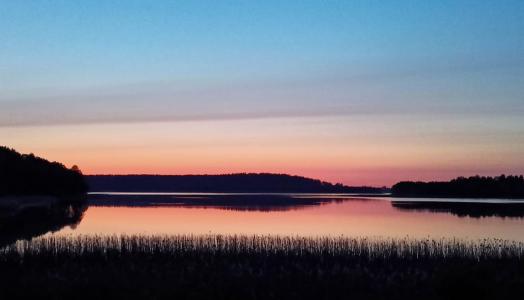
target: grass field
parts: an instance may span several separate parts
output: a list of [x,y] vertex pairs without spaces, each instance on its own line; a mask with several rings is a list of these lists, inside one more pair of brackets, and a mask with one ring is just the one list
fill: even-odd
[[445,239],[441,240],[345,238],[307,238],[293,237],[205,235],[201,236],[108,236],[46,237],[17,243],[0,250],[0,298],[5,299],[26,296],[41,298],[105,298],[110,297],[127,298],[288,299],[431,299],[495,299],[511,297],[524,293],[524,244],[499,240],[466,241]]

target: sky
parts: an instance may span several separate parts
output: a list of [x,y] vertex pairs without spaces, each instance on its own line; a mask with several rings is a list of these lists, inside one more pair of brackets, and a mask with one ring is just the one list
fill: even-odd
[[353,185],[388,186],[400,180],[445,180],[458,176],[512,174],[524,174],[524,2],[507,0],[445,1],[270,1],[0,1],[0,144],[70,165],[78,164],[85,174],[210,174],[244,172],[273,172],[300,175]]

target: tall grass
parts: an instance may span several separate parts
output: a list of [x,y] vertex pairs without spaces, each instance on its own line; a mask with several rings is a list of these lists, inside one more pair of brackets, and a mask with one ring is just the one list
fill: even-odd
[[450,239],[372,238],[321,237],[317,238],[280,236],[212,235],[119,235],[108,236],[85,235],[81,236],[49,236],[38,238],[28,241],[19,241],[0,250],[0,255],[13,255],[80,256],[94,254],[153,254],[174,255],[193,252],[199,252],[217,255],[238,255],[242,254],[259,255],[311,256],[356,256],[368,259],[447,259],[463,258],[479,260],[499,258],[522,259],[524,255],[524,243],[497,239],[470,240]]
[[398,239],[325,237],[315,238],[272,236],[179,235],[173,236],[87,236],[48,236],[15,243],[0,250],[0,299],[37,298],[64,299],[68,298],[167,299],[375,299],[516,299],[524,294],[524,243],[492,239],[471,241],[448,239]]

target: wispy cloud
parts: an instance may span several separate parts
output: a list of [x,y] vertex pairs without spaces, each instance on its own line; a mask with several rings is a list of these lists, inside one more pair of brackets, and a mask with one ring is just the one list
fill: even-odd
[[[514,93],[493,101],[479,82],[467,83],[477,73],[495,71],[510,72],[512,68],[518,72],[521,68],[513,66],[471,62],[470,63],[438,65],[427,63],[423,69],[406,66],[395,70],[369,69],[367,73],[347,71],[313,78],[249,82],[236,82],[232,84],[217,84],[213,86],[198,86],[173,82],[153,82],[84,90],[42,91],[16,96],[11,93],[0,93],[0,126],[23,126],[170,121],[170,122],[305,117],[346,116],[372,114],[487,114],[516,114],[524,112],[524,102]],[[468,79],[458,87],[454,81],[456,73]]]

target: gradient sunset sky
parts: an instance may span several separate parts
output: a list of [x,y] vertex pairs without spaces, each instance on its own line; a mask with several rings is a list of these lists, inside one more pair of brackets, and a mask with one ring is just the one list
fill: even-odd
[[495,0],[445,1],[138,1],[0,1],[0,144],[62,162],[68,166],[76,164],[87,174],[115,173],[206,174],[241,172],[274,172],[301,175],[354,185],[389,185],[400,180],[448,179],[461,175],[524,174],[524,1]]

